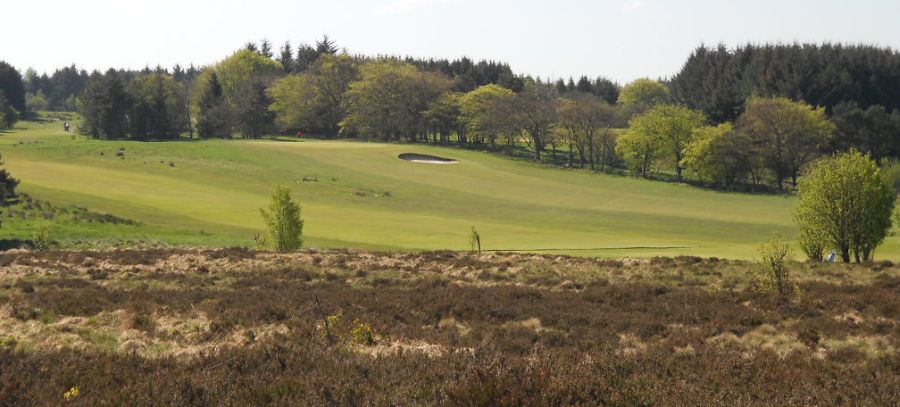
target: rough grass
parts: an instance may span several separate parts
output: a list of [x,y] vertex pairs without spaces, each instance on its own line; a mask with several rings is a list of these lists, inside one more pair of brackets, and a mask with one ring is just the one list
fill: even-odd
[[[477,226],[486,250],[517,250],[590,256],[637,257],[692,255],[745,258],[755,256],[757,245],[777,231],[788,237],[794,234],[790,216],[791,197],[715,192],[682,185],[545,167],[479,152],[429,146],[310,140],[304,142],[224,140],[147,143],[98,141],[62,134],[58,122],[22,122],[19,129],[0,136],[0,151],[12,174],[22,179],[22,191],[59,205],[76,205],[140,222],[144,226],[119,235],[105,229],[91,234],[88,227],[68,233],[60,228],[61,240],[96,239],[111,235],[178,245],[205,246],[250,245],[264,227],[258,214],[274,184],[289,184],[304,207],[306,243],[314,247],[349,247],[392,250],[466,249],[470,227]],[[427,166],[397,159],[403,151],[457,158],[460,164],[449,166]],[[11,224],[0,229],[0,239],[26,239],[29,229]],[[898,237],[890,237],[877,256],[900,261]],[[115,155],[121,147],[125,156]]]
[[[448,252],[392,253],[341,250],[278,254],[241,249],[197,250],[158,249],[88,252],[5,252],[0,259],[0,404],[33,405],[60,404],[64,393],[78,386],[78,401],[88,405],[118,404],[139,405],[183,404],[220,405],[300,404],[307,405],[786,405],[896,405],[900,398],[900,322],[897,317],[900,270],[891,264],[856,266],[791,264],[802,293],[791,300],[750,290],[749,263],[687,257],[627,261],[502,253],[473,255]],[[374,342],[358,339],[368,326]]]

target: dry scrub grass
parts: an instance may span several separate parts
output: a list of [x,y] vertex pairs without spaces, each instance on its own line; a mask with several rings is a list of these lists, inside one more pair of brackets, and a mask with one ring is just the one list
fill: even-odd
[[[900,320],[900,274],[895,266],[793,265],[802,294],[791,300],[749,290],[748,263],[688,257],[635,260],[591,259],[520,254],[382,253],[359,251],[306,251],[289,255],[225,248],[221,250],[154,250],[34,253],[19,251],[0,253],[0,404],[59,404],[62,393],[78,385],[81,403],[143,405],[293,404],[332,405],[635,405],[658,404],[691,405],[853,404],[896,405],[900,397]],[[372,327],[374,344],[329,338],[323,334],[323,317],[341,315],[341,320]]]

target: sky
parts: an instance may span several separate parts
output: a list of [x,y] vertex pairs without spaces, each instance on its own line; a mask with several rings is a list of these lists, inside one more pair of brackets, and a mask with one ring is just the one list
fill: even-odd
[[693,49],[701,44],[734,46],[749,43],[784,42],[835,42],[872,44],[900,49],[900,0],[565,0],[545,1],[523,0],[114,0],[31,0],[5,2],[0,9],[0,57],[23,71],[30,66],[43,73],[73,63],[85,69],[128,68],[217,63],[247,42],[267,38],[278,47],[286,41],[311,43],[326,34],[351,53],[371,55],[385,54],[424,57],[490,59],[509,63],[515,72],[545,78],[606,76],[623,84],[640,77],[658,78],[675,75]]

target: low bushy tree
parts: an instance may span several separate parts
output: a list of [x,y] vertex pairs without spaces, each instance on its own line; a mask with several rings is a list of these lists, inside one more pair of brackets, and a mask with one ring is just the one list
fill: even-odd
[[890,231],[892,224],[891,218],[897,196],[876,164],[870,157],[854,150],[821,159],[812,165],[807,176],[799,183],[797,204],[795,210],[795,220],[804,238],[820,239],[809,247],[815,249],[807,253],[811,258],[819,247],[828,246],[838,251],[843,261],[848,262],[852,259],[858,262],[871,260],[875,248],[881,244]]
[[284,186],[277,186],[272,193],[269,207],[260,209],[263,218],[267,226],[267,233],[265,244],[271,249],[283,252],[298,250],[302,244],[302,231],[304,223],[300,216],[301,208],[297,202],[292,198],[290,190]]

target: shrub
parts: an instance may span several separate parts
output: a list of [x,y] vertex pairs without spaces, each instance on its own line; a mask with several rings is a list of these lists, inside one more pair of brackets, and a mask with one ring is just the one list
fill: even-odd
[[795,220],[801,231],[806,231],[806,237],[822,240],[811,247],[829,245],[838,250],[844,262],[851,262],[851,254],[857,263],[870,260],[874,251],[884,240],[891,228],[891,218],[896,198],[896,194],[876,164],[871,158],[856,151],[852,151],[821,159],[813,165],[807,177],[801,181],[798,190],[798,199],[795,211]]
[[370,324],[355,320],[350,333],[350,341],[354,344],[368,346],[374,345],[375,341],[374,337],[373,330]]
[[776,292],[781,295],[789,295],[794,292],[795,286],[792,281],[789,270],[787,266],[787,262],[791,256],[792,252],[788,243],[783,240],[777,235],[761,246],[759,250],[761,259],[759,264],[761,277],[759,283],[760,287],[767,291]]
[[34,230],[32,239],[32,243],[35,250],[40,251],[45,251],[49,250],[52,242],[51,239],[51,234],[50,225],[46,224],[41,224]]
[[285,252],[299,249],[302,244],[301,234],[304,222],[300,217],[301,208],[293,199],[289,190],[283,186],[277,186],[273,192],[268,210],[261,208],[260,210],[268,229],[266,241],[269,247],[274,250]]

